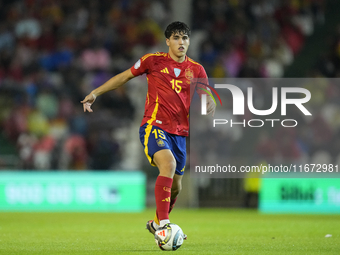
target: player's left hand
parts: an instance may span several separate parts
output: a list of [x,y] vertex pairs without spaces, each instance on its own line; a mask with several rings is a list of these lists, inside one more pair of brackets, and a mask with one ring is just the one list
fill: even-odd
[[216,107],[216,104],[215,103],[209,95],[207,98],[207,112],[208,116],[209,114],[213,114],[211,115],[214,116]]

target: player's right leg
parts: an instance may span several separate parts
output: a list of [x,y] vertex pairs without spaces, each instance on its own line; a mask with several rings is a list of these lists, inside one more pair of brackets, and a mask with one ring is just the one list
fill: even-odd
[[169,142],[167,138],[167,133],[158,127],[147,123],[140,127],[140,140],[144,147],[144,151],[151,165],[158,167],[159,171],[159,175],[156,181],[155,190],[156,208],[157,206],[155,221],[149,221],[147,224],[147,228],[152,234],[156,228],[169,222],[169,212],[171,196],[171,189],[176,166],[176,161],[171,151],[169,146]]
[[171,196],[171,190],[173,182],[173,177],[175,173],[176,165],[176,161],[172,153],[169,149],[164,149],[157,152],[153,155],[153,161],[159,170],[159,175],[157,178],[155,186],[155,195],[157,211],[157,216],[159,220],[161,226],[165,225],[166,223],[170,223],[169,216]]
[[173,182],[173,177],[175,172],[176,162],[172,153],[169,149],[164,149],[156,152],[153,156],[153,163],[158,167],[159,171],[159,175],[156,180],[155,187],[156,213],[155,220],[151,220],[147,222],[146,228],[153,234],[157,228],[166,224],[166,223],[170,223],[169,217],[171,197],[172,195],[171,189]]

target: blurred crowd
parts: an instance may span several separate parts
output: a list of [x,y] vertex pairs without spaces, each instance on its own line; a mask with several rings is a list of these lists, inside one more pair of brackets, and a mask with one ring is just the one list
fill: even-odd
[[340,24],[334,27],[336,28],[336,33],[332,36],[329,38],[327,38],[328,44],[328,50],[322,53],[316,62],[316,63],[310,72],[309,76],[321,77],[336,78],[334,77],[339,78],[340,76]]
[[[264,0],[248,1],[209,1],[202,0],[194,2],[193,28],[203,28],[207,31],[201,47],[200,61],[206,69],[210,77],[219,78],[276,78],[283,77],[285,68],[293,63],[295,56],[301,51],[308,36],[312,35],[316,26],[322,26],[325,21],[325,15],[326,1],[311,0],[301,1],[268,1]],[[297,128],[284,128],[280,124],[272,128],[265,128],[257,129],[236,125],[232,128],[228,124],[216,129],[212,135],[206,123],[195,123],[205,135],[199,137],[199,141],[202,145],[191,143],[196,148],[200,155],[191,155],[194,163],[198,157],[208,165],[216,163],[217,158],[224,158],[226,164],[233,162],[245,164],[252,164],[260,162],[279,163],[302,163],[306,162],[321,163],[340,163],[340,112],[339,108],[340,96],[340,83],[336,80],[329,80],[325,78],[340,78],[340,24],[335,35],[323,39],[330,41],[328,49],[318,58],[312,70],[306,70],[306,76],[314,79],[303,80],[303,84],[298,83],[297,86],[306,88],[311,92],[312,98],[306,107],[313,112],[313,116],[305,117],[299,109],[292,107],[286,117],[297,120],[299,124]],[[270,109],[272,101],[272,85],[258,84],[253,80],[249,80],[242,89],[246,96],[248,87],[254,87],[254,103],[257,109]],[[231,114],[232,104],[226,100],[222,100],[224,104],[230,104],[227,111],[214,117],[239,121],[260,118],[247,110],[244,116],[236,117]]]
[[204,29],[209,32],[201,48],[200,61],[207,70],[210,77],[220,78],[227,77],[282,77],[284,73],[284,68],[292,63],[296,54],[300,51],[304,44],[306,37],[313,34],[315,25],[324,23],[324,0],[260,0],[246,1],[233,0],[227,1],[219,0],[213,1],[199,0],[194,2],[192,25],[194,29]]
[[298,80],[300,86],[309,90],[312,96],[311,100],[304,105],[312,114],[312,116],[306,116],[295,106],[288,107],[287,115],[283,119],[295,119],[299,125],[295,128],[287,128],[279,126],[272,130],[262,130],[258,135],[255,147],[255,156],[270,163],[293,163],[336,164],[340,164],[340,100],[340,83],[338,79],[327,79],[324,77],[315,77],[311,79]]
[[270,161],[275,161],[275,159],[282,158],[292,161],[304,162],[309,161],[315,163],[336,164],[340,164],[340,86],[339,82],[340,72],[340,24],[336,28],[336,33],[328,38],[324,39],[328,41],[327,50],[322,52],[320,56],[315,62],[311,70],[307,70],[307,76],[313,79],[305,80],[304,87],[311,92],[312,97],[307,106],[312,108],[314,114],[312,118],[304,118],[303,114],[298,110],[292,113],[292,117],[298,120],[300,124],[298,129],[287,130],[281,129],[271,134],[264,132],[259,136],[259,140],[256,149],[256,155]]
[[[135,109],[124,87],[101,97],[94,106],[94,114],[84,114],[80,102],[84,96],[114,75],[130,67],[146,50],[155,45],[162,39],[163,27],[169,16],[166,2],[137,0],[138,1],[108,0],[99,1],[93,0],[84,1],[48,0],[22,0],[18,1],[2,1],[0,21],[0,123],[2,133],[10,143],[16,146],[20,160],[18,169],[111,169],[119,166],[122,156],[122,147],[125,141],[116,141],[115,132],[119,127],[128,127],[134,116]],[[1,147],[10,146],[2,143]]]
[[[293,164],[297,165],[309,163],[320,164],[340,164],[340,79],[331,79],[324,77],[315,77],[311,78],[258,79],[238,79],[230,83],[236,85],[242,90],[246,101],[248,88],[252,88],[253,93],[252,100],[255,109],[267,110],[273,106],[273,87],[278,88],[278,104],[274,113],[268,116],[253,115],[245,102],[244,115],[233,115],[233,100],[230,93],[219,93],[224,106],[218,105],[214,118],[217,124],[213,126],[210,119],[195,115],[200,113],[200,102],[194,104],[194,109],[191,113],[190,123],[196,128],[191,130],[190,151],[190,163],[196,166],[215,165],[254,166],[266,163],[273,165],[288,165]],[[306,115],[295,105],[287,105],[286,114],[281,114],[282,107],[280,101],[280,89],[282,85],[286,87],[298,87],[307,89],[312,95],[311,99],[302,105],[313,115]],[[288,93],[288,98],[293,98],[292,93]],[[306,97],[302,93],[297,96]]]
[[[104,95],[93,106],[95,113],[84,114],[80,102],[84,96],[114,75],[131,67],[136,60],[146,53],[164,49],[163,31],[168,23],[173,21],[170,1],[124,0],[81,1],[51,0],[2,1],[0,22],[0,125],[4,137],[16,147],[19,160],[18,169],[119,169],[124,158],[124,148],[131,138],[118,139],[116,130],[128,128],[138,117],[145,95],[128,93],[126,86]],[[274,78],[283,76],[285,68],[293,63],[295,57],[303,48],[306,38],[313,34],[316,25],[325,23],[325,0],[213,0],[193,0],[191,18],[192,34],[203,32],[204,36],[199,41],[198,61],[205,67],[209,77],[219,78],[230,77],[251,77]],[[290,157],[301,157],[305,154],[312,154],[320,148],[330,151],[340,147],[340,142],[327,150],[327,142],[338,136],[338,123],[332,118],[339,93],[337,87],[327,84],[311,88],[319,91],[311,93],[319,96],[314,105],[327,107],[313,120],[315,124],[307,123],[295,134],[288,134],[264,132],[258,135],[252,153],[268,159],[284,155],[272,146],[278,143],[277,137],[283,140],[280,146],[287,146],[289,141],[283,137],[293,137],[290,147],[285,148]],[[340,28],[329,52],[321,57],[311,75],[315,77],[338,77],[340,72]],[[228,138],[230,148],[237,139]],[[318,135],[318,140],[311,144],[310,138]],[[335,102],[331,106],[324,103]]]

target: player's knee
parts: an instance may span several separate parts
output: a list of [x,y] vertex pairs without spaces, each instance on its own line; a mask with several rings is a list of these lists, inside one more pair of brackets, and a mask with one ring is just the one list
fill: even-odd
[[168,160],[164,162],[161,163],[163,164],[160,164],[159,169],[161,173],[165,174],[170,177],[172,177],[174,175],[176,166],[176,162],[173,160]]

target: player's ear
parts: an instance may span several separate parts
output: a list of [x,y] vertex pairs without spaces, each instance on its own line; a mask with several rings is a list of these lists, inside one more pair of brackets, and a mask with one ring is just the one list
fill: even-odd
[[170,39],[166,38],[166,42],[167,46],[170,46]]

